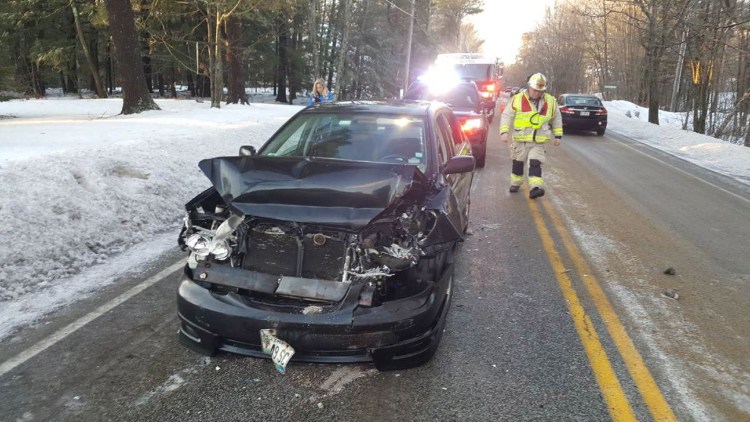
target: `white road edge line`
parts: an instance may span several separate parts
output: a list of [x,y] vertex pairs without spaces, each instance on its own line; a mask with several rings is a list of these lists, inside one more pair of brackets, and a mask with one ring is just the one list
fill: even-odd
[[0,364],[0,378],[12,370],[86,325],[101,316],[148,288],[185,265],[184,258],[162,271],[141,283],[133,287],[124,293],[99,307],[88,314],[82,317],[43,340],[39,342],[8,360]]
[[[619,144],[624,146],[636,152],[668,166],[684,174],[731,195],[746,202],[750,203],[750,199],[744,197],[705,180],[695,175],[677,167],[667,162],[639,150],[628,144],[610,136],[610,138]],[[688,160],[675,156],[666,151],[660,151],[687,162],[691,164],[695,164]],[[619,136],[628,137],[618,133],[615,131]],[[710,169],[705,169],[709,171],[714,171]],[[639,142],[636,139],[635,142]]]

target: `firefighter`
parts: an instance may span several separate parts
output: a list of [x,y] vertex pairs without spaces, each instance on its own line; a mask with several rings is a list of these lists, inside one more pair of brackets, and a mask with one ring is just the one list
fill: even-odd
[[535,199],[544,195],[541,164],[545,161],[546,151],[545,146],[554,136],[554,145],[559,147],[563,133],[561,114],[555,98],[551,95],[545,92],[547,88],[547,79],[542,73],[535,73],[528,78],[528,88],[513,96],[501,115],[500,130],[502,141],[506,143],[511,142],[511,148],[512,167],[510,193],[518,192],[524,180],[524,171],[525,161],[529,160],[528,181],[530,188],[529,197]]

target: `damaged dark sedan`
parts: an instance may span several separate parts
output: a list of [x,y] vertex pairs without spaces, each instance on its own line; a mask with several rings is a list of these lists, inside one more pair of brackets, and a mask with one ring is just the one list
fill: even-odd
[[381,370],[421,365],[434,355],[443,331],[451,297],[454,251],[468,227],[471,186],[475,161],[459,122],[448,107],[438,103],[396,102],[324,103],[302,110],[282,126],[256,153],[252,147],[243,147],[238,156],[202,160],[198,165],[214,185],[186,204],[187,215],[178,243],[190,253],[178,288],[179,338],[186,347],[208,356],[223,351],[272,359],[282,373],[291,357],[291,362],[373,362]]

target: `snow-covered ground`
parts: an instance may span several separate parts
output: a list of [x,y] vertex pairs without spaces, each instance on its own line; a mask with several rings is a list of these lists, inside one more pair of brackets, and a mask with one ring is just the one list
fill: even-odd
[[[34,321],[44,314],[94,292],[125,274],[147,266],[149,262],[170,249],[175,248],[185,202],[210,185],[196,165],[200,159],[224,155],[235,155],[240,145],[260,146],[278,127],[302,107],[297,106],[255,103],[249,106],[232,105],[212,110],[207,102],[199,103],[192,100],[156,100],[162,110],[120,117],[121,99],[89,100],[58,98],[43,100],[14,100],[0,103],[0,230],[0,340],[19,327]],[[669,113],[662,115],[663,127],[643,122],[648,112],[630,103],[615,101],[606,104],[609,109],[609,130],[626,135],[744,183],[750,183],[750,149],[679,129],[683,118]]]
[[199,160],[213,156],[236,155],[241,144],[259,146],[282,124],[302,107],[279,104],[232,105],[212,110],[209,103],[190,100],[156,100],[162,110],[126,116],[119,115],[123,100],[85,100],[60,98],[45,100],[17,100],[0,103],[0,156],[0,270],[0,339],[19,327],[58,307],[72,302],[113,282],[126,273],[147,267],[149,262],[167,250],[174,248],[184,212],[184,203],[211,185],[197,166]]

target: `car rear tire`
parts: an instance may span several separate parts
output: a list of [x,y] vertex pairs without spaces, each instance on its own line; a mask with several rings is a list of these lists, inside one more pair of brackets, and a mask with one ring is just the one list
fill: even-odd
[[596,132],[597,136],[603,136],[605,133],[605,129],[597,129]]

